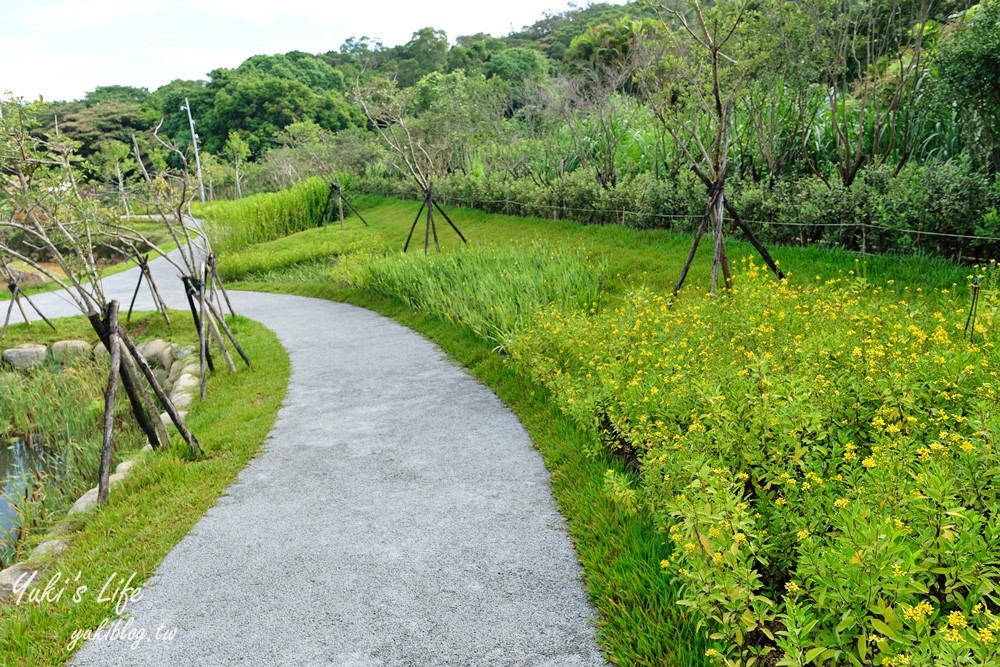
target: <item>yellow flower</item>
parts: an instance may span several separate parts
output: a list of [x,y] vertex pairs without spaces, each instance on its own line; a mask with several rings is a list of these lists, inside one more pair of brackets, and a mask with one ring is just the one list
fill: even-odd
[[995,638],[994,634],[987,628],[983,628],[977,633],[977,637],[980,643],[987,645],[994,643]]
[[810,537],[810,533],[808,529],[804,529],[797,532],[797,536],[799,540],[805,540]]
[[870,469],[876,467],[876,463],[873,457],[869,456],[862,461],[862,464],[865,468]]
[[845,508],[848,504],[848,500],[844,498],[839,498],[833,502],[836,508],[841,509]]
[[794,581],[790,581],[785,584],[785,588],[788,593],[794,593],[802,589]]
[[920,622],[933,613],[933,608],[927,601],[922,601],[914,607],[906,607],[904,610],[904,617],[909,620],[916,622]]
[[666,559],[662,560],[661,560],[660,564],[662,569],[668,569],[670,566],[670,561]]
[[693,553],[698,549],[694,543],[688,542],[683,547],[684,551],[689,554]]
[[967,622],[962,612],[958,611],[952,611],[948,617],[948,625],[953,628],[964,628],[967,626]]
[[738,544],[746,543],[747,539],[745,535],[746,534],[741,533],[736,533],[734,536],[734,542]]

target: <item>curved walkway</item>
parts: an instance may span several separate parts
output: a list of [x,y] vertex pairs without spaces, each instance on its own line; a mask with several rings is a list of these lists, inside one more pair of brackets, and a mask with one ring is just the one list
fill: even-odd
[[[236,312],[259,321],[275,331],[291,356],[292,370],[288,394],[261,453],[161,564],[139,601],[130,604],[133,628],[144,628],[152,638],[158,628],[178,628],[174,641],[147,640],[134,649],[129,641],[91,641],[74,661],[82,667],[138,666],[371,667],[443,665],[604,666],[594,636],[592,610],[581,583],[580,565],[550,493],[547,470],[522,426],[489,389],[468,376],[431,343],[387,318],[352,306],[296,296],[232,292]],[[161,292],[172,308],[185,308],[179,281],[165,262],[152,263]],[[137,275],[132,270],[106,279],[105,290],[127,306]],[[33,297],[48,317],[76,314],[55,294]],[[143,294],[137,307],[152,308]]]

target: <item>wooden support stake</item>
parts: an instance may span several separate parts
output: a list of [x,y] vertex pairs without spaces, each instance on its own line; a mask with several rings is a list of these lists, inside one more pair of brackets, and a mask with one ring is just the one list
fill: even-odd
[[[147,438],[148,443],[154,448],[160,447],[161,443],[166,444],[169,440],[164,428],[157,428],[154,421],[158,422],[158,413],[153,409],[150,401],[136,374],[133,365],[126,359],[121,368],[121,377],[122,385],[128,396],[133,414]],[[87,316],[92,326],[105,348],[110,352],[110,341],[107,328],[98,313],[91,311]]]
[[707,214],[703,216],[695,235],[693,243],[689,251],[684,265],[672,292],[672,296],[676,298],[682,287],[686,279],[702,237],[707,228],[708,218]]
[[19,294],[19,298],[22,298],[27,301],[29,305],[36,313],[53,331],[58,331],[54,325],[41,311],[33,302],[30,297],[23,292]]
[[[207,372],[207,362],[209,342],[208,335],[208,317],[205,316],[206,310],[206,292],[204,280],[201,280],[198,286],[199,300],[199,313],[201,317],[199,329],[200,357],[200,397],[203,402],[206,397]],[[205,268],[203,263],[202,268],[202,278],[204,278]]]
[[215,320],[211,317],[205,317],[209,325],[210,332],[215,340],[221,351],[224,360],[231,373],[232,372],[236,372],[236,367],[223,339]]
[[110,370],[105,395],[104,427],[99,472],[98,497],[98,504],[102,505],[106,504],[108,499],[110,470],[113,450],[113,435],[115,406],[121,362],[121,357],[118,330],[118,316],[119,302],[113,299],[107,306],[107,312],[104,324],[109,333]]
[[452,221],[448,215],[441,206],[434,202],[434,205],[443,216],[455,232],[456,232],[463,242],[467,244],[468,242],[466,238],[459,229]]
[[[194,301],[194,296],[198,291],[195,286],[196,280],[189,276],[183,276],[182,281],[185,287],[186,294],[196,330],[200,332],[202,328],[201,325],[201,319]],[[209,369],[214,372],[214,364],[210,352],[206,352],[206,359]]]
[[12,284],[10,288],[12,295],[8,306],[6,315],[0,338],[4,338],[6,335],[12,313],[17,297],[17,293],[18,289],[16,285]]
[[416,226],[425,208],[428,204],[428,198],[425,192],[425,197],[412,225],[404,247],[404,254],[407,250],[413,235]]
[[244,361],[249,369],[251,362],[225,321],[224,317],[213,306],[210,301],[208,305],[211,313],[224,331],[238,353]]
[[191,448],[196,455],[202,456],[204,452],[196,438],[189,430],[175,407],[157,380],[150,366],[138,351],[134,343],[123,330],[119,327],[118,331],[120,340],[125,346],[133,360],[137,363],[153,390],[158,400],[185,441]]
[[146,260],[143,256],[138,258],[140,271],[139,276],[127,313],[126,321],[130,322],[131,315],[133,311],[135,302],[142,283],[146,275]]
[[354,212],[365,226],[369,226],[365,219],[361,214],[345,196],[343,199],[345,204],[350,208],[350,210]]
[[209,265],[214,282],[218,285],[219,289],[223,296],[231,315],[236,316],[235,310],[233,308],[223,283],[217,272],[216,263],[216,259],[214,255],[209,255]]
[[338,204],[340,227],[342,231],[344,228],[344,209],[343,196],[339,185],[336,185],[337,199]]

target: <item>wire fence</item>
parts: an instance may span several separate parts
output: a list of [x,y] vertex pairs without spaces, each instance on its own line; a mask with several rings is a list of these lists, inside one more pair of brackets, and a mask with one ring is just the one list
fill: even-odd
[[[590,207],[574,207],[557,204],[524,202],[508,199],[463,198],[450,195],[442,195],[441,199],[443,203],[477,209],[486,204],[517,207],[523,210],[547,210],[597,215],[644,218],[675,221],[685,220],[696,224],[704,216],[696,214],[672,214],[624,209],[613,209]],[[895,233],[1000,243],[1000,237],[892,227],[872,222],[861,222],[851,221],[836,223],[795,222],[789,221],[757,220],[742,218],[745,223],[762,227],[841,228],[871,229]],[[388,198],[417,199],[421,195],[406,191],[391,192],[383,191],[376,193]],[[725,218],[732,221],[731,217],[726,213]]]

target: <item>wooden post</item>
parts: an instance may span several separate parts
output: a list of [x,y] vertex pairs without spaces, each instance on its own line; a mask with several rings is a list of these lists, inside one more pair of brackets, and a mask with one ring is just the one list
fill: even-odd
[[[203,279],[198,287],[200,305],[199,310],[201,317],[199,329],[200,355],[200,397],[203,402],[206,398],[207,370],[207,362],[209,342],[208,335],[208,317],[205,316],[206,291]],[[204,276],[204,263],[202,269],[202,276]]]
[[158,400],[178,430],[182,437],[196,454],[200,456],[204,453],[199,443],[195,437],[185,425],[176,408],[160,385],[148,363],[138,351],[134,343],[119,326],[118,333],[121,341],[125,346],[133,360],[137,363],[155,393]]
[[208,259],[211,273],[214,283],[218,285],[219,290],[222,294],[231,315],[235,316],[236,314],[230,301],[223,283],[217,272],[215,254],[210,254]]
[[342,231],[344,228],[344,212],[343,197],[341,189],[339,185],[335,185],[336,189],[339,214],[340,227]]
[[12,313],[17,297],[18,285],[12,283],[8,286],[12,295],[8,307],[0,338],[4,338],[6,335]]
[[413,222],[404,247],[404,253],[407,251],[416,226],[424,209],[428,204],[429,199],[425,191],[425,196],[421,206]]
[[[122,385],[128,396],[133,414],[147,438],[148,443],[154,448],[159,448],[161,443],[165,445],[169,440],[164,428],[157,428],[154,422],[158,422],[157,414],[154,410],[130,363],[127,358],[121,367],[121,377]],[[98,313],[91,311],[87,316],[92,326],[105,348],[110,352],[110,341],[107,328]]]
[[139,277],[127,312],[126,322],[130,322],[131,314],[132,314],[135,302],[141,286],[142,282],[146,275],[146,267],[147,261],[146,257],[139,256],[138,260],[140,271]]
[[[182,276],[182,281],[185,287],[186,294],[196,330],[200,333],[202,328],[201,323],[197,308],[194,301],[194,295],[198,293],[195,284],[197,280],[189,276]],[[214,371],[214,364],[210,352],[206,352],[206,359],[209,370]]]
[[251,366],[251,362],[225,321],[224,317],[214,307],[209,300],[208,305],[210,312],[225,332],[236,350],[249,368]]
[[107,503],[109,491],[109,479],[113,448],[113,434],[115,405],[121,361],[121,357],[118,332],[118,301],[112,300],[107,306],[107,313],[105,319],[105,326],[109,333],[110,370],[105,395],[104,427],[99,472],[98,497],[98,504],[103,505]]

